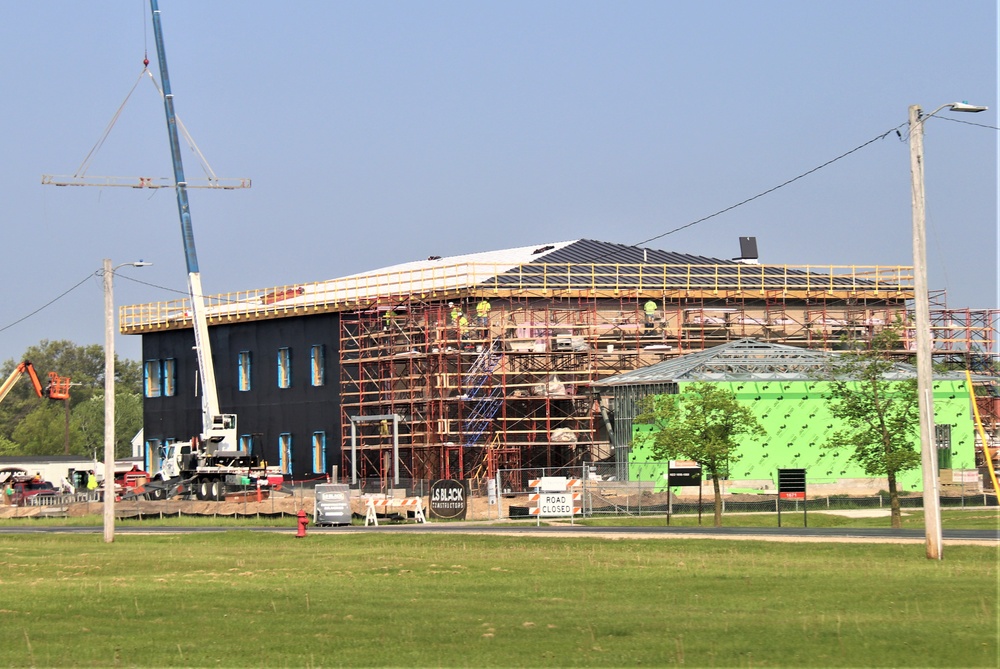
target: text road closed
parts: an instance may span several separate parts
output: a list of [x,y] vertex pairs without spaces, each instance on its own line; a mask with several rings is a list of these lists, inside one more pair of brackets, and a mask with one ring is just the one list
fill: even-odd
[[573,516],[573,493],[541,493],[539,499],[539,515],[544,516]]

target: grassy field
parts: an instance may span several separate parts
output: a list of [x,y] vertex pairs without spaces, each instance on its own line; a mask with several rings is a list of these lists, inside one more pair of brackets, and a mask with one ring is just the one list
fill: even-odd
[[[116,520],[116,525],[123,527],[213,527],[235,528],[258,527],[296,527],[295,517],[187,516],[168,516],[161,518],[150,516],[140,520],[133,518]],[[1000,529],[1000,509],[992,507],[972,507],[965,509],[942,509],[942,526],[946,529]],[[12,518],[0,520],[0,527],[100,527],[104,518],[98,513],[88,515],[64,518],[56,517],[47,518],[39,517]],[[849,517],[826,512],[810,511],[805,520],[809,527],[858,527],[890,527],[889,516],[873,517]],[[580,524],[598,526],[662,526],[667,523],[664,515],[638,517],[598,517],[575,520]],[[724,515],[722,524],[727,527],[777,527],[776,513],[733,513]],[[908,509],[902,514],[903,527],[909,529],[923,529],[923,513],[921,509]],[[782,512],[782,527],[803,527],[804,518],[801,512]],[[697,516],[693,514],[672,515],[669,523],[673,526],[698,526]],[[712,526],[711,511],[702,515],[702,525]],[[524,520],[519,522],[534,524],[534,520]]]
[[[790,528],[807,526],[816,528],[831,527],[858,528],[886,528],[890,526],[889,516],[865,517],[840,516],[833,512],[809,511],[805,517],[801,511],[791,513],[782,511],[781,526]],[[944,509],[941,513],[942,529],[1000,529],[1000,509],[979,507],[963,509]],[[777,517],[775,513],[724,514],[722,524],[726,527],[777,527]],[[591,518],[575,521],[585,525],[598,526],[662,526],[666,524],[665,516],[632,518],[623,517],[613,518]],[[921,530],[924,526],[923,509],[905,510],[901,519],[903,528]],[[670,525],[681,527],[698,526],[698,519],[695,514],[671,515]],[[711,512],[702,515],[702,526],[712,527],[713,520]]]
[[298,540],[289,535],[234,531],[204,535],[120,535],[113,544],[104,544],[98,535],[0,535],[0,666],[262,666],[714,666],[727,667],[998,666],[997,611],[998,548],[953,546],[941,563],[924,560],[922,545],[802,544],[747,542],[426,536],[324,533]]

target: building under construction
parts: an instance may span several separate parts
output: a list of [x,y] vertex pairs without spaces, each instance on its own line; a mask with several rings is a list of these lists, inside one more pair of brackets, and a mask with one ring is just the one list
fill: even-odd
[[[731,261],[587,240],[580,240],[409,263],[336,280],[207,297],[212,342],[224,411],[238,413],[243,440],[296,479],[327,475],[336,465],[340,479],[486,479],[500,469],[559,466],[614,458],[608,410],[591,392],[590,383],[675,356],[747,337],[778,344],[835,351],[847,339],[864,341],[894,323],[902,329],[901,357],[913,350],[907,305],[913,293],[911,268],[896,266],[791,266],[758,264],[752,244],[744,245],[744,258]],[[189,304],[178,301],[123,307],[121,331],[142,334],[147,383],[144,420],[149,467],[162,440],[189,438],[200,429]],[[983,372],[994,346],[996,310],[950,310],[937,294],[932,310],[936,354]],[[995,401],[984,401],[984,423],[996,434]]]

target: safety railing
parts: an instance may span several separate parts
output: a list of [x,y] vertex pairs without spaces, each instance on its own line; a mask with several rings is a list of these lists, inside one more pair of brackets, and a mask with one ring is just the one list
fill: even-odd
[[[912,292],[912,268],[906,266],[702,264],[698,265],[534,263],[515,266],[492,263],[463,263],[352,276],[326,281],[204,296],[209,322],[221,322],[251,318],[274,317],[317,311],[374,308],[377,303],[446,298],[460,293],[485,296],[517,294],[619,296],[653,297],[675,294],[762,297],[780,295],[836,295],[908,298]],[[118,321],[122,332],[190,326],[192,314],[189,299],[122,306]]]

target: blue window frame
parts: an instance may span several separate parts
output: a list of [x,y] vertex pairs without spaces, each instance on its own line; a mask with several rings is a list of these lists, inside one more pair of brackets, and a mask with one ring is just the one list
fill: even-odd
[[176,359],[169,358],[161,361],[160,369],[162,390],[163,396],[171,397],[175,395],[176,391]]
[[251,351],[240,351],[238,355],[238,390],[245,392],[251,390]]
[[311,385],[317,387],[325,385],[325,350],[323,345],[312,345],[310,353]]
[[147,360],[144,364],[143,371],[144,393],[145,397],[149,398],[160,397],[162,393],[161,387],[160,368],[160,360]]
[[159,439],[150,439],[145,442],[145,464],[147,471],[154,473],[158,471],[162,468],[162,463],[164,454],[161,448],[161,443]]
[[326,468],[325,452],[326,442],[326,436],[324,431],[317,431],[312,434],[312,451],[313,473],[325,474]]
[[292,380],[291,369],[291,349],[286,347],[278,349],[277,359],[278,369],[278,377],[277,379],[279,388],[287,388],[291,387]]
[[283,474],[288,475],[292,475],[292,437],[291,433],[281,433],[279,436],[279,449],[280,467]]
[[163,396],[170,397],[176,394],[176,359],[148,360],[143,363],[143,378],[144,396],[151,398]]

